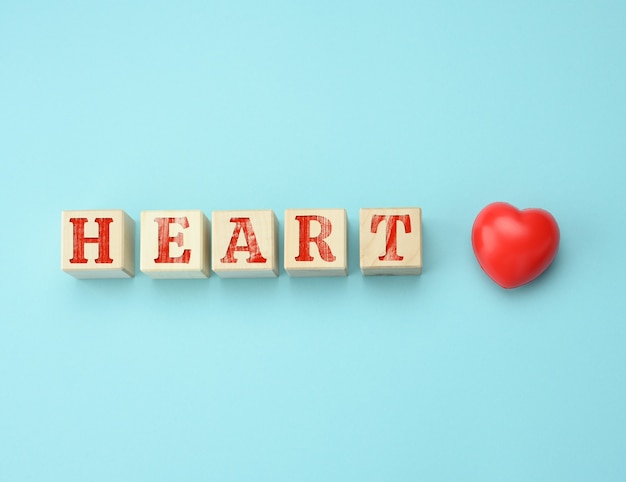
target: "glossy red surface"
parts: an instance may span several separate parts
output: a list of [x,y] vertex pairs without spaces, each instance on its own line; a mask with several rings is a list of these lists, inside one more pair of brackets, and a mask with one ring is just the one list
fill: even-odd
[[508,203],[497,202],[488,205],[476,217],[472,230],[472,243],[475,255],[481,267],[492,280],[504,288],[515,288],[530,282],[543,273],[553,260],[558,250],[560,235],[558,226],[553,216],[547,211],[540,209],[529,209],[519,210]]

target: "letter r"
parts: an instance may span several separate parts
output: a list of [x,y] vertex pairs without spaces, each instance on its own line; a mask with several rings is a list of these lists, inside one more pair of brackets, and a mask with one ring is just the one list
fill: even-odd
[[[314,261],[310,253],[310,243],[315,243],[323,260],[328,262],[332,262],[336,260],[336,256],[332,252],[330,247],[324,239],[328,237],[332,232],[332,224],[330,220],[324,216],[314,215],[296,215],[295,218],[299,223],[299,253],[295,260],[298,261]],[[319,223],[321,227],[320,234],[311,238],[310,234],[312,221]]]

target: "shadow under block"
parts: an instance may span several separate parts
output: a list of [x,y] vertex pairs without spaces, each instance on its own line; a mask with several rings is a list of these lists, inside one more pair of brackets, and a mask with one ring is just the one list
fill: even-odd
[[422,234],[421,207],[408,207],[406,208],[365,208],[360,211],[360,267],[363,275],[420,275],[422,270]]
[[347,215],[345,209],[286,209],[284,223],[284,268],[291,277],[331,276],[346,276],[348,272],[347,261]]
[[84,279],[109,278],[130,278],[134,276],[134,236],[135,222],[122,210],[72,210],[62,212],[61,268],[65,272],[77,278]]
[[276,216],[272,210],[245,210],[241,211],[213,211],[212,216],[212,236],[211,240],[212,268],[217,275],[223,278],[265,278],[278,276],[278,256],[277,223]]
[[142,211],[140,227],[140,270],[151,278],[160,279],[181,279],[206,278],[210,277],[209,262],[209,221],[201,210],[160,210],[158,211]]

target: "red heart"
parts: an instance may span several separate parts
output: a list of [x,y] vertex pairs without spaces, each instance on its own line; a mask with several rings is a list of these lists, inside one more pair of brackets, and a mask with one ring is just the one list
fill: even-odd
[[541,209],[529,209],[519,210],[508,203],[498,202],[487,205],[476,217],[472,230],[472,244],[475,255],[481,267],[491,279],[503,288],[515,288],[530,282],[540,275],[552,262],[557,253],[560,235],[558,225],[550,213]]

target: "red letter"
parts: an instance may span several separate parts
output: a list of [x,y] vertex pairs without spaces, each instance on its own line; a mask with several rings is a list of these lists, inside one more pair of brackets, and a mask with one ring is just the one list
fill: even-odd
[[[300,224],[299,241],[299,255],[294,259],[297,261],[314,261],[310,253],[310,243],[314,242],[317,246],[321,257],[324,261],[331,262],[336,260],[329,246],[323,239],[327,238],[332,233],[332,225],[329,219],[322,216],[310,215],[295,216],[295,218]],[[319,235],[314,237],[310,236],[310,221],[317,221],[321,226],[321,231]]]
[[86,238],[84,234],[84,226],[88,218],[70,218],[69,220],[73,225],[73,256],[69,263],[74,263],[83,264],[88,262],[84,255],[84,251],[85,243],[98,243],[98,257],[94,263],[103,264],[114,263],[109,255],[110,233],[109,225],[113,222],[113,218],[96,218],[95,221],[99,226],[99,233],[97,237],[90,237]]
[[405,233],[411,233],[410,215],[375,215],[372,217],[371,232],[376,234],[379,224],[383,221],[387,221],[386,230],[386,251],[384,256],[380,256],[378,260],[395,261],[402,261],[404,257],[397,254],[397,222],[401,222],[404,223]]
[[[254,231],[249,217],[232,217],[229,222],[236,223],[234,231],[232,236],[225,256],[219,261],[223,263],[236,263],[237,259],[233,256],[235,251],[249,251],[248,263],[264,263],[268,260],[262,256],[257,242],[256,235]],[[237,246],[237,241],[242,230],[244,234],[246,243],[246,246]]]
[[176,236],[170,236],[169,231],[170,224],[176,223],[180,225],[184,228],[189,228],[188,217],[172,217],[168,218],[155,218],[154,220],[158,225],[158,257],[154,259],[155,263],[189,263],[191,251],[190,249],[185,249],[180,257],[170,257],[170,243],[175,242],[178,246],[182,246],[183,242],[183,236],[182,232],[177,234]]

